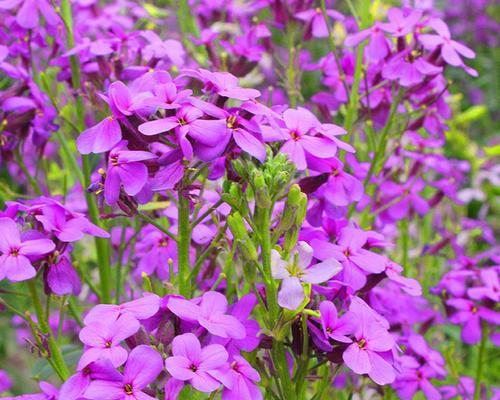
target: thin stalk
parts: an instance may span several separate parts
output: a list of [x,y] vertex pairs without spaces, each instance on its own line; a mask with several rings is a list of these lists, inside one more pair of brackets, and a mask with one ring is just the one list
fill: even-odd
[[139,212],[137,215],[140,218],[154,226],[173,240],[177,242],[178,238],[172,233],[155,220],[147,215]]
[[18,149],[16,149],[14,153],[15,153],[15,157],[17,163],[28,180],[33,189],[38,196],[42,195],[42,191],[37,181],[36,180],[30,173],[20,154]]
[[218,201],[207,210],[193,222],[191,227],[193,228],[203,221],[203,220],[216,210],[224,201],[221,199],[218,200]]
[[67,379],[70,375],[70,374],[58,345],[51,330],[50,326],[45,318],[44,310],[39,297],[35,279],[27,280],[28,287],[37,318],[41,333],[47,336],[47,340],[50,353],[49,357],[57,367],[57,371],[63,381]]
[[[104,303],[111,303],[111,277],[109,243],[105,238],[95,237],[95,241],[97,256],[97,262],[100,278],[100,289],[101,294],[100,301]],[[78,58],[74,54],[70,59],[72,86],[76,94],[75,98],[77,127],[82,132],[85,127],[85,112],[81,90],[81,71]],[[73,26],[73,21],[71,5],[69,0],[62,0],[61,3],[60,13],[67,31],[67,42],[68,48],[73,48],[75,45]],[[102,225],[95,199],[91,194],[84,190],[90,220],[95,224],[102,227]],[[91,167],[89,156],[82,156],[83,184],[84,189],[90,185]]]
[[474,400],[480,400],[481,394],[481,385],[484,362],[484,358],[486,343],[488,339],[488,326],[486,322],[482,321],[481,327],[482,331],[481,340],[479,344],[477,364],[475,377],[475,381]]
[[182,296],[188,296],[190,293],[190,262],[189,257],[191,237],[191,230],[189,218],[190,209],[189,204],[189,199],[183,196],[183,195],[179,190],[178,201],[178,238],[177,242],[178,258],[179,291]]

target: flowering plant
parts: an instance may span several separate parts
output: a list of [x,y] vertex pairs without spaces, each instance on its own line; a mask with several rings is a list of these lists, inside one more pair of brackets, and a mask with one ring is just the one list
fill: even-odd
[[439,10],[416,1],[390,7],[384,2],[352,1],[210,0],[147,3],[118,0],[104,3],[93,0],[1,0],[0,83],[0,327],[5,334],[0,341],[0,391],[9,399],[74,400],[220,399],[224,400],[362,398],[499,399],[500,393],[493,385],[498,369],[488,363],[488,350],[498,344],[499,310],[498,249],[490,222],[495,212],[498,146],[467,148],[472,141],[461,131],[477,118],[477,107],[461,112],[447,71],[474,79],[479,74],[470,63],[476,53],[452,33]]

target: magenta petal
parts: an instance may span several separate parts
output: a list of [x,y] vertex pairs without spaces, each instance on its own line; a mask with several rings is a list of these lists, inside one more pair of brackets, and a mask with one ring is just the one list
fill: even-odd
[[143,123],[137,128],[142,134],[150,136],[170,131],[179,125],[177,118],[173,117],[170,117]]
[[77,146],[80,153],[84,154],[105,152],[111,150],[122,138],[121,128],[118,122],[112,117],[107,117],[98,124],[81,133],[77,140]]
[[173,189],[177,183],[181,180],[184,175],[184,165],[180,162],[175,162],[160,170],[159,170],[155,176],[152,181],[152,191],[159,191]]
[[200,306],[199,306],[188,300],[175,297],[171,297],[168,301],[167,307],[176,315],[182,319],[189,321],[196,321],[197,319],[202,313]]
[[228,357],[228,353],[222,345],[215,344],[209,345],[202,349],[200,357],[200,361],[199,370],[206,371],[219,368],[227,361]]
[[193,378],[194,374],[193,370],[191,368],[193,364],[192,361],[187,358],[180,356],[173,356],[165,359],[165,366],[168,372],[176,379],[184,381]]
[[207,373],[206,372],[198,371],[194,375],[190,382],[194,388],[199,391],[208,393],[212,392],[216,390],[221,386],[220,382],[216,380]]
[[136,162],[132,162],[134,163],[122,164],[116,167],[122,184],[126,193],[132,196],[137,194],[142,189],[146,182],[148,178],[148,170],[146,165]]
[[121,400],[125,398],[125,392],[123,388],[123,383],[104,380],[93,380],[89,385],[85,392],[84,397],[93,400]]
[[225,120],[204,120],[198,119],[190,123],[189,136],[198,142],[207,146],[214,147],[222,141],[224,137],[229,136]]
[[37,8],[36,2],[33,0],[24,0],[17,14],[16,19],[20,26],[26,29],[32,29],[36,28],[39,24],[39,14]]
[[303,281],[313,284],[317,284],[322,283],[327,281],[342,270],[342,267],[338,261],[332,258],[331,258],[319,263],[318,263],[304,270],[304,274],[302,278]]
[[459,66],[463,63],[460,57],[455,49],[449,44],[444,43],[442,47],[441,52],[441,54],[444,60],[449,64],[453,66]]
[[27,257],[23,256],[24,255],[12,256],[2,255],[0,259],[0,267],[3,267],[3,272],[6,277],[10,280],[15,282],[27,280],[32,278],[36,275],[36,271]]
[[37,239],[33,240],[29,240],[22,242],[19,249],[19,253],[26,256],[35,255],[41,255],[49,253],[55,249],[55,244],[49,239]]
[[104,196],[107,203],[111,205],[117,202],[119,198],[120,192],[120,177],[117,168],[110,168],[107,173],[104,185]]
[[155,350],[149,346],[141,345],[136,347],[130,352],[124,371],[124,381],[133,384],[134,389],[141,389],[143,388],[155,380],[163,368],[163,360],[160,354]]
[[371,368],[368,374],[377,384],[382,385],[392,383],[395,379],[395,373],[393,368],[391,365],[375,352],[368,352]]
[[21,242],[19,231],[16,224],[12,219],[8,218],[0,218],[0,252],[9,252],[11,245],[18,246]]
[[257,139],[249,133],[241,129],[233,130],[233,137],[237,145],[244,151],[257,158],[260,162],[264,162],[266,158],[266,150],[264,144]]
[[194,334],[190,333],[186,333],[175,337],[172,343],[172,351],[174,356],[178,356],[186,358],[192,361],[198,361],[201,356],[201,347],[200,343],[198,339]]
[[361,349],[357,343],[353,343],[353,344],[347,347],[343,354],[343,359],[346,365],[353,371],[358,374],[364,374],[369,372],[371,368],[370,361],[366,350]]

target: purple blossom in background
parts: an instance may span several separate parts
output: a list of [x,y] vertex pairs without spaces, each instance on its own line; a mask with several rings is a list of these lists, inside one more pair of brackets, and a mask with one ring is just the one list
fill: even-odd
[[419,40],[426,49],[433,49],[439,46],[442,58],[449,64],[453,66],[462,66],[466,72],[473,76],[477,76],[477,72],[471,68],[465,66],[460,56],[468,58],[475,58],[475,53],[466,46],[456,41],[451,39],[451,35],[447,25],[442,20],[435,18],[429,21],[429,26],[438,34],[423,34],[419,35]]
[[373,273],[379,273],[385,270],[385,260],[383,256],[363,248],[368,240],[366,233],[358,229],[352,228],[344,228],[341,232],[337,244],[333,244],[325,241],[313,240],[312,245],[314,249],[314,255],[321,260],[334,258],[342,264],[343,268],[342,272],[344,281],[355,289],[360,289],[366,282],[366,274]]

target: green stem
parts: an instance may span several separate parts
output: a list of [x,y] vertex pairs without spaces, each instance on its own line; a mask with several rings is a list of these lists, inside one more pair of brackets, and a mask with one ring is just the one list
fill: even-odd
[[271,215],[272,209],[266,209],[258,208],[257,210],[260,222],[259,227],[260,232],[259,235],[261,239],[261,252],[263,272],[266,288],[266,298],[271,316],[271,320],[274,324],[278,319],[279,310],[277,302],[277,292],[275,282],[272,276],[271,267]]
[[[104,303],[111,303],[111,274],[109,254],[109,243],[106,239],[95,237],[95,241],[97,256],[97,262],[100,278],[101,295],[100,301]],[[77,56],[73,55],[70,59],[72,82],[72,86],[75,92],[74,96],[76,107],[77,128],[82,132],[85,127],[85,112],[81,90],[82,89],[80,64]],[[73,21],[71,5],[69,0],[61,0],[61,16],[65,25],[67,33],[67,42],[68,48],[74,48],[75,42],[73,28]],[[102,227],[101,220],[99,216],[99,211],[95,199],[92,194],[84,190],[90,220],[96,225]],[[84,189],[90,185],[90,178],[92,170],[89,156],[82,156],[83,184]]]
[[181,192],[179,192],[178,199],[178,239],[177,243],[178,255],[179,292],[183,296],[188,296],[190,293],[190,264],[189,257],[191,237],[191,231],[189,217],[190,210],[189,201]]
[[17,163],[28,180],[33,189],[38,196],[42,195],[42,191],[38,183],[35,178],[31,175],[19,152],[16,148],[15,152],[15,156],[16,160]]
[[476,369],[475,381],[474,400],[480,400],[481,394],[481,385],[483,369],[485,349],[488,338],[488,326],[486,322],[482,320],[482,332],[481,341],[479,345],[478,352],[477,366]]
[[69,371],[67,367],[57,342],[54,337],[50,327],[45,317],[44,310],[39,297],[35,280],[33,279],[27,281],[28,288],[30,293],[40,329],[42,334],[46,335],[50,353],[49,357],[57,368],[56,371],[64,382],[70,375]]
[[356,62],[353,85],[350,93],[349,102],[346,115],[344,126],[348,133],[350,132],[353,126],[358,114],[359,90],[362,75],[363,67],[363,53],[365,45],[363,44],[358,47],[356,55]]
[[155,227],[166,235],[173,240],[177,242],[178,240],[174,234],[164,227],[158,222],[152,218],[145,214],[138,212],[137,216]]

